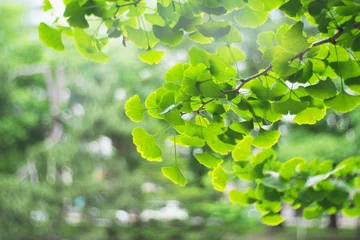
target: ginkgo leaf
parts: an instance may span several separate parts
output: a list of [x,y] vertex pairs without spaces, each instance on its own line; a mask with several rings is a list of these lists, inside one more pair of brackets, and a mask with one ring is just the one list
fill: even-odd
[[174,183],[180,185],[180,186],[184,186],[187,184],[187,180],[178,166],[179,165],[174,165],[176,166],[168,167],[162,167],[161,170],[164,176],[166,177]]
[[195,157],[199,162],[200,163],[205,166],[209,168],[215,168],[220,165],[223,161],[222,159],[218,158],[211,154],[207,151],[203,152],[205,153],[197,153]]
[[280,131],[278,130],[271,130],[267,131],[261,128],[258,134],[254,140],[252,144],[256,147],[259,148],[269,148],[276,144],[277,143],[279,138],[280,138]]
[[357,93],[360,93],[360,76],[352,78],[350,78],[346,79],[344,82],[351,90]]
[[240,11],[243,11],[235,16],[235,20],[239,23],[240,26],[245,27],[255,28],[265,23],[268,17],[268,12],[266,11],[260,11],[252,9],[246,6],[243,10]]
[[332,80],[329,77],[328,79],[324,81],[320,80],[316,85],[312,85],[305,88],[305,89],[312,97],[321,99],[325,99],[330,98],[335,96],[337,91],[336,87]]
[[229,198],[230,202],[239,204],[245,206],[249,205],[248,198],[246,193],[235,190],[231,190],[229,193]]
[[147,63],[151,65],[160,63],[161,60],[165,53],[166,52],[160,51],[158,51],[151,49],[139,54],[138,56],[141,61]]
[[63,51],[64,50],[64,46],[61,37],[61,31],[57,30],[52,28],[46,24],[42,22],[39,26],[38,28],[39,36],[40,40],[47,46],[59,51]]
[[132,97],[126,102],[125,107],[125,113],[132,121],[137,122],[141,122],[143,119],[143,114],[145,111],[146,110],[141,103],[139,95],[135,95]]
[[224,191],[226,187],[227,182],[229,177],[227,173],[225,173],[225,172],[221,166],[222,165],[219,165],[212,171],[208,173],[212,176],[212,183],[215,190],[220,191]]
[[280,224],[285,220],[284,217],[283,218],[280,214],[270,213],[266,215],[264,215],[261,219],[262,223],[263,223],[270,226],[276,226]]
[[296,114],[306,109],[309,104],[308,102],[302,102],[295,100],[291,98],[288,98],[287,100],[279,102],[276,102],[271,105],[272,108],[275,112],[283,114],[288,114],[288,113],[292,114]]
[[162,152],[161,150],[156,143],[154,137],[141,128],[136,128],[132,131],[133,141],[136,146],[137,150],[140,154],[141,154],[142,158],[146,159],[149,161],[156,161],[161,162],[162,160]]
[[183,37],[183,31],[172,28],[171,28],[168,26],[161,26],[153,25],[153,31],[155,36],[163,43],[170,46],[174,46],[178,44],[182,41]]
[[101,39],[96,39],[92,36],[88,35],[86,32],[81,29],[79,29],[75,28],[73,32],[74,37],[75,41],[75,45],[79,53],[80,53],[85,57],[90,60],[96,62],[100,62],[105,63],[109,60],[109,56],[102,52],[101,51],[104,46],[107,42],[107,38]]
[[219,38],[224,36],[230,32],[231,28],[231,24],[230,22],[218,21],[220,22],[210,19],[208,21],[202,24],[197,26],[198,31],[204,36],[207,37]]
[[342,90],[339,94],[334,97],[329,99],[324,100],[324,104],[328,107],[336,111],[344,113],[354,110],[360,103],[360,96],[356,96],[350,95],[346,93],[343,91]]
[[294,122],[300,125],[303,124],[314,124],[324,118],[326,114],[326,109],[324,108],[321,109],[317,108],[309,107],[311,108],[307,108],[296,115],[294,119]]
[[296,168],[299,164],[307,162],[302,158],[293,158],[286,161],[286,162],[281,165],[279,173],[281,177],[287,180],[291,179],[296,171]]
[[307,42],[307,38],[303,35],[303,28],[304,24],[303,23],[299,21],[290,27],[290,29],[283,35],[282,40],[282,44],[283,48],[292,53],[299,53],[304,50],[308,48],[311,44]]
[[244,138],[237,143],[233,151],[232,152],[232,157],[234,160],[235,161],[246,161],[247,159],[251,154],[251,146],[253,142],[254,138],[251,136],[245,136]]

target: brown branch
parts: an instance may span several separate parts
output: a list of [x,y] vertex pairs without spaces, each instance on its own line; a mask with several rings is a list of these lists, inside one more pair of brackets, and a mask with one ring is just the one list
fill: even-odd
[[[319,46],[327,43],[331,43],[335,44],[337,39],[342,35],[344,34],[344,29],[340,28],[339,28],[337,33],[330,37],[313,43],[310,47],[307,48],[303,51],[297,54],[293,57],[288,60],[290,61],[294,61],[295,59],[299,59],[301,60],[306,53],[311,49],[317,46]],[[247,78],[241,80],[241,83],[236,89],[223,91],[221,92],[226,94],[235,92],[239,93],[240,89],[247,83],[252,80],[261,76],[263,76],[267,75],[270,70],[272,69],[272,64],[268,65],[266,69],[259,73],[253,75]],[[356,23],[353,27],[358,28],[360,29],[360,23]]]
[[223,91],[221,92],[223,93],[227,94],[225,93],[239,92],[240,89],[248,82],[252,80],[261,76],[263,76],[267,75],[267,74],[272,68],[272,64],[268,65],[266,69],[261,72],[258,73],[246,78],[241,80],[241,83],[236,89]]
[[114,12],[114,16],[115,18],[117,14],[120,9],[120,8],[128,6],[132,6],[132,5],[136,7],[138,3],[140,3],[141,0],[137,0],[134,2],[129,3],[118,5],[120,4],[116,4],[116,9],[117,7],[115,14]]

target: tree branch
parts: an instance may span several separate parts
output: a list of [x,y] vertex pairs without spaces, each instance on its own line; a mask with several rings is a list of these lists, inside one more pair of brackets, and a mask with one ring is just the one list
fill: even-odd
[[[313,43],[312,45],[303,51],[297,54],[293,57],[288,60],[290,61],[294,61],[295,59],[299,59],[301,60],[306,53],[311,49],[318,46],[328,43],[332,43],[335,44],[337,39],[345,32],[343,28],[339,28],[337,33],[330,37]],[[240,89],[248,82],[258,77],[267,75],[270,70],[274,67],[270,64],[269,64],[266,69],[261,72],[241,80],[241,83],[236,89],[224,91],[221,92],[226,94],[235,92],[239,93]],[[357,28],[360,29],[360,23],[356,23],[353,28]]]

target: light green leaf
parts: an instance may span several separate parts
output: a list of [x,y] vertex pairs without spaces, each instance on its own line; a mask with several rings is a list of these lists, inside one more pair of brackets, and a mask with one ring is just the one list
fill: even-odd
[[53,8],[49,0],[44,0],[43,7],[42,5],[42,10],[45,12],[51,10]]
[[151,65],[160,63],[161,60],[165,53],[166,52],[161,51],[157,51],[152,49],[150,49],[145,52],[139,54],[138,56],[141,61],[147,63]]
[[143,114],[145,111],[146,110],[142,105],[140,101],[139,95],[135,95],[132,97],[126,102],[125,107],[125,113],[132,121],[137,122],[141,122],[143,119]]
[[337,75],[343,79],[355,78],[356,77],[360,76],[360,68],[359,63],[354,60],[349,60],[351,61],[343,62],[331,62],[330,64],[331,68],[333,68]]
[[176,164],[175,166],[169,167],[162,167],[161,170],[164,176],[166,177],[174,183],[180,185],[180,186],[184,186],[187,184],[187,180],[183,174],[180,169]]
[[64,50],[64,46],[61,37],[61,31],[59,31],[50,27],[46,24],[42,22],[39,26],[38,28],[39,36],[40,40],[47,46],[59,51],[63,51]]
[[75,45],[79,53],[80,53],[88,59],[95,62],[99,62],[106,63],[109,59],[108,55],[102,52],[101,51],[103,47],[107,42],[107,39],[94,39],[91,35],[90,37],[87,33],[80,29],[75,28],[73,32],[75,41]]
[[275,189],[279,192],[284,192],[286,189],[286,185],[284,180],[280,177],[279,173],[271,171],[267,171],[268,176],[265,177],[261,179],[261,184],[269,188],[271,188]]
[[230,44],[237,43],[241,43],[242,41],[242,37],[240,33],[235,27],[231,27],[231,28],[228,34],[219,38],[216,38],[216,42],[224,42],[230,45]]
[[217,82],[221,83],[225,82],[229,79],[234,78],[236,75],[236,69],[231,65],[227,63],[216,54],[211,54],[209,58],[210,62],[210,70],[211,74],[215,77]]
[[215,190],[219,191],[223,191],[225,190],[228,179],[228,175],[225,172],[221,166],[222,165],[218,165],[213,171],[209,172],[209,176],[210,174],[212,177],[212,183]]
[[[189,146],[194,147],[203,147],[205,144],[204,140],[200,138],[195,136],[191,137],[192,136],[178,135],[180,136],[176,136],[176,143],[182,146],[189,147]],[[174,142],[174,137],[172,137],[168,139],[171,141]]]
[[307,38],[303,35],[303,28],[304,24],[302,22],[298,22],[293,25],[290,28],[283,36],[282,39],[282,44],[283,48],[292,53],[298,53],[303,51],[308,48],[311,44],[307,42]]
[[192,33],[189,36],[189,37],[193,42],[203,44],[209,44],[213,42],[213,38],[209,37],[206,37],[199,32],[197,31]]
[[263,223],[270,226],[276,226],[280,224],[285,220],[280,214],[270,213],[266,215],[264,215],[261,219],[262,223]]
[[299,164],[307,162],[302,158],[293,158],[289,160],[288,160],[284,163],[281,165],[279,173],[281,177],[287,180],[290,180],[293,175],[295,174],[296,170],[296,168]]
[[318,109],[320,108],[311,107],[309,108],[307,108],[296,115],[294,119],[294,122],[300,125],[303,124],[314,124],[324,118],[326,114],[326,108]]
[[205,166],[209,168],[215,168],[219,166],[223,161],[223,160],[214,156],[210,153],[207,151],[203,152],[205,153],[197,153],[195,157],[199,162],[200,163]]
[[272,104],[272,108],[275,112],[283,114],[288,114],[288,113],[292,114],[296,114],[306,109],[309,104],[308,102],[302,102],[295,100],[291,98],[288,98],[287,100],[279,102],[275,102]]
[[267,131],[263,129],[260,129],[260,130],[253,142],[253,145],[258,148],[269,148],[276,144],[277,143],[279,138],[280,138],[280,131],[278,130],[271,130]]
[[196,65],[201,63],[208,67],[210,67],[209,59],[209,55],[210,55],[207,51],[194,47],[192,48],[191,48],[188,54],[189,54],[189,58],[191,65],[195,66]]
[[325,99],[330,98],[335,96],[337,91],[336,87],[332,80],[329,78],[328,78],[324,81],[320,80],[316,85],[312,85],[305,88],[305,89],[312,97],[320,99]]
[[217,54],[227,63],[229,64],[233,64],[235,62],[243,61],[247,58],[246,57],[243,52],[239,49],[233,46],[221,46],[216,49]]
[[208,20],[208,21],[202,24],[197,26],[198,31],[204,36],[207,37],[219,38],[224,36],[230,32],[231,28],[231,22],[218,22],[211,19]]
[[137,150],[141,155],[141,157],[148,160],[149,161],[156,161],[161,162],[162,160],[161,155],[162,157],[162,152],[160,148],[157,145],[153,136],[147,133],[144,129],[140,128],[136,128],[132,131],[133,141],[136,146]]
[[246,136],[241,140],[239,141],[232,152],[232,157],[234,160],[235,161],[246,161],[247,159],[251,154],[251,146],[254,139],[252,136]]
[[329,99],[324,100],[324,104],[328,107],[336,111],[344,113],[354,110],[360,103],[360,96],[356,96],[350,95],[346,93],[343,91],[342,90],[339,94],[334,97]]
[[352,78],[349,78],[344,81],[345,84],[353,91],[357,93],[360,93],[360,77],[356,77]]
[[181,42],[183,38],[183,31],[169,27],[170,26],[161,26],[153,25],[153,30],[154,34],[163,44],[171,46],[175,46]]
[[246,6],[243,11],[239,13],[235,16],[235,20],[239,23],[240,26],[245,27],[255,28],[265,23],[268,17],[268,12],[266,11],[258,11],[250,8]]
[[135,44],[135,46],[142,49],[146,49],[153,48],[159,41],[159,39],[155,37],[154,32],[152,31],[146,31],[142,29],[136,29],[129,26],[126,26],[126,31],[127,35],[126,35],[129,39],[131,41]]
[[318,207],[306,207],[305,209],[304,207],[303,214],[304,218],[309,220],[314,219],[320,216],[322,212],[318,210]]
[[248,206],[249,205],[248,200],[247,194],[236,190],[231,190],[229,193],[229,198],[230,202],[239,204],[244,206]]

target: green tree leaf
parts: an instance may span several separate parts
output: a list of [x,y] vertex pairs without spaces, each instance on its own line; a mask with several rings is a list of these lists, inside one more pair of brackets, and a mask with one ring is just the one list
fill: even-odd
[[160,63],[161,60],[165,53],[166,52],[160,51],[158,51],[151,49],[139,54],[138,56],[141,61],[147,63],[151,65]]
[[38,28],[39,36],[40,40],[47,46],[59,51],[63,51],[64,50],[64,46],[61,37],[61,31],[59,31],[50,27],[46,24],[42,22],[39,26]]
[[343,91],[342,90],[339,94],[334,97],[329,99],[324,100],[325,105],[330,108],[336,111],[344,113],[354,110],[360,103],[360,96],[356,96],[350,95],[346,93]]
[[173,46],[175,46],[181,42],[183,38],[183,31],[172,28],[168,26],[160,26],[154,25],[153,28],[154,35],[163,43],[166,45]]
[[162,157],[162,152],[160,148],[157,145],[153,136],[147,133],[144,129],[140,128],[136,128],[132,131],[133,141],[136,146],[137,150],[141,155],[141,157],[148,160],[149,161],[157,161],[161,162],[162,160],[161,155]]
[[126,102],[125,107],[125,113],[132,121],[137,122],[141,122],[143,119],[143,114],[145,111],[146,110],[142,105],[140,101],[140,99],[138,95],[135,95],[132,97]]
[[324,108],[321,109],[317,108],[310,107],[302,111],[295,116],[294,121],[296,123],[300,125],[305,124],[314,124],[324,118],[326,114],[326,109]]
[[260,129],[260,130],[253,142],[253,145],[258,148],[269,148],[276,144],[281,135],[279,130],[271,130],[267,131],[263,129]]
[[235,20],[239,23],[240,26],[245,27],[255,28],[265,23],[268,17],[268,12],[266,11],[258,11],[250,8],[246,6],[242,11],[242,12],[238,14],[235,16]]
[[337,91],[336,87],[332,80],[329,78],[328,77],[325,81],[321,81],[321,79],[316,85],[312,85],[305,88],[305,89],[312,97],[322,99],[327,99],[335,96]]
[[209,168],[215,168],[222,164],[223,160],[214,156],[210,153],[207,151],[203,152],[205,153],[198,153],[196,154],[196,158],[199,162],[200,163],[205,166]]
[[262,223],[263,223],[270,226],[276,226],[280,224],[285,220],[280,214],[270,213],[266,215],[264,215],[261,219]]
[[237,143],[233,151],[232,152],[232,157],[234,160],[235,161],[246,161],[247,159],[251,154],[251,146],[253,142],[253,137],[251,136],[245,136],[244,138]]
[[215,190],[219,191],[223,191],[225,190],[228,179],[228,175],[225,172],[221,166],[222,165],[218,165],[213,171],[209,172],[209,176],[210,174],[212,177],[212,183]]
[[293,175],[295,174],[296,170],[296,168],[298,165],[306,162],[305,159],[301,158],[293,158],[289,160],[288,160],[284,163],[281,166],[279,173],[281,177],[287,180],[290,180]]
[[307,38],[303,35],[303,28],[304,24],[302,22],[298,22],[293,25],[290,28],[283,36],[282,39],[282,44],[283,48],[292,53],[299,53],[303,51],[309,47],[310,43],[307,42]]
[[180,186],[184,186],[187,184],[187,180],[180,169],[176,164],[175,166],[169,167],[162,167],[161,170],[164,176],[166,177],[174,183],[180,185]]

